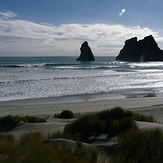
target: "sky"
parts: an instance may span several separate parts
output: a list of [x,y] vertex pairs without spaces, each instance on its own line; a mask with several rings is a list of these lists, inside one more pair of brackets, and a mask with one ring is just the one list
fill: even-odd
[[124,45],[125,40],[135,37],[139,40],[149,35],[153,35],[160,48],[163,49],[163,23],[162,19],[163,11],[163,0],[45,0],[0,0],[0,56],[79,56],[81,44],[85,41],[87,41],[95,56],[117,56]]

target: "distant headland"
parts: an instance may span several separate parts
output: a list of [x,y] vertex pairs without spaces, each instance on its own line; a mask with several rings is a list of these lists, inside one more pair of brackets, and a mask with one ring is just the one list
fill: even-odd
[[151,35],[148,36],[141,40],[137,41],[137,37],[134,37],[125,41],[125,45],[124,46],[120,51],[119,55],[116,58],[116,60],[126,61],[135,62],[155,61],[163,61],[163,52],[158,46],[153,36]]

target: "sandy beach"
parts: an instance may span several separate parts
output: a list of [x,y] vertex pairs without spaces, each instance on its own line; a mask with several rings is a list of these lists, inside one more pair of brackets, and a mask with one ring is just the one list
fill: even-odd
[[114,108],[112,107],[120,106],[124,108],[124,109],[128,109],[132,111],[138,112],[147,115],[152,115],[153,117],[159,121],[163,120],[163,98],[153,97],[147,97],[145,98],[128,98],[114,99],[100,100],[96,100],[88,101],[84,100],[80,102],[70,102],[66,103],[63,101],[64,102],[57,103],[52,99],[54,98],[35,99],[31,100],[20,100],[4,102],[0,102],[0,116],[11,115],[23,115],[44,116],[50,116],[56,114],[54,113],[59,113],[64,110],[70,110],[74,112],[75,113],[87,113],[99,111]]
[[[49,117],[47,122],[40,124],[26,124],[19,126],[13,130],[8,133],[10,133],[18,137],[24,133],[36,131],[39,131],[45,134],[52,133],[58,131],[63,131],[64,126],[68,123],[74,120],[75,119],[67,120],[62,120],[57,118],[53,118],[54,114],[59,113],[64,110],[70,110],[76,114],[77,115],[100,111],[113,108],[113,107],[120,106],[126,109],[139,113],[146,115],[150,115],[154,117],[158,123],[162,123],[163,123],[163,99],[161,98],[151,97],[147,97],[145,98],[131,98],[115,99],[87,101],[75,102],[63,103],[65,102],[61,103],[56,104],[56,103],[53,99],[53,98],[38,99],[32,100],[21,100],[6,102],[1,102],[0,105],[0,116],[11,115],[21,115],[19,116],[28,115],[45,117],[47,116]],[[149,124],[139,123],[140,128],[150,128],[150,126],[153,128],[159,127],[159,128],[163,129],[163,126],[160,124],[159,125],[155,124]]]

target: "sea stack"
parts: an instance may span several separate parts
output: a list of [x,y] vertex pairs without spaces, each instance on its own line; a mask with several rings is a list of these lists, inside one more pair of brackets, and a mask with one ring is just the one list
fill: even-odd
[[148,36],[141,40],[137,41],[137,37],[135,37],[125,41],[125,45],[124,46],[120,51],[119,55],[116,58],[116,60],[126,61],[135,62],[155,61],[163,61],[163,52],[158,46],[153,36],[151,35]]
[[80,57],[76,60],[81,61],[94,61],[95,59],[95,58],[92,52],[90,47],[89,46],[87,41],[85,41],[81,46],[80,50],[81,52]]

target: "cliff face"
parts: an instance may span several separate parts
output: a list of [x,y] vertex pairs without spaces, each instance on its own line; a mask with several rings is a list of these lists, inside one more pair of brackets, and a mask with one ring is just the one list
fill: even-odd
[[163,61],[163,52],[158,46],[155,40],[152,35],[150,35],[141,40],[137,41],[137,37],[135,37],[125,41],[125,45],[124,46],[120,51],[119,55],[116,58],[116,60],[129,61],[133,62],[146,61]]
[[95,59],[90,47],[89,46],[87,41],[85,41],[81,46],[80,50],[81,52],[80,57],[76,60],[81,61],[94,61]]

